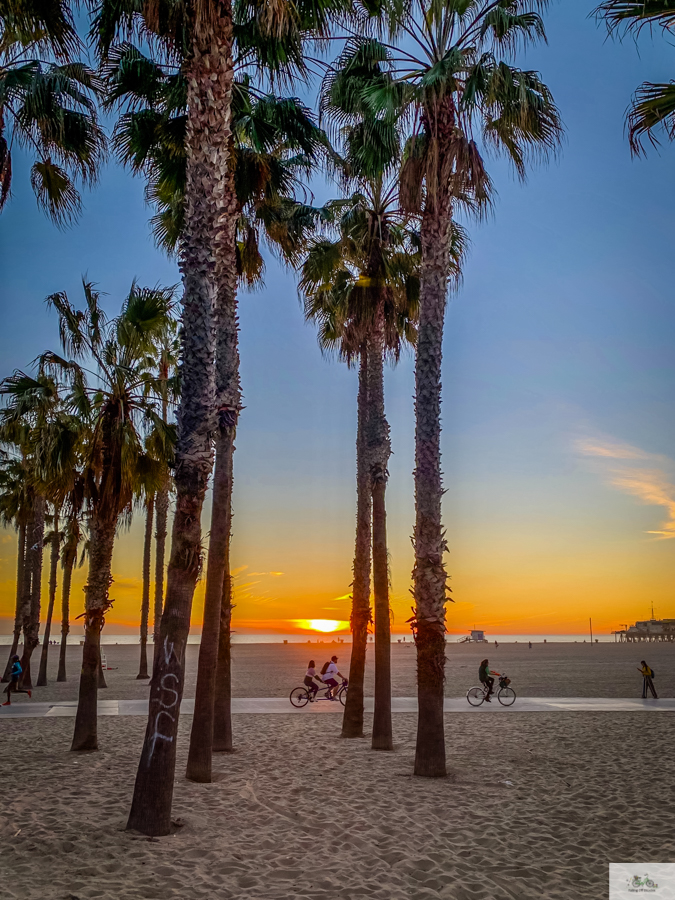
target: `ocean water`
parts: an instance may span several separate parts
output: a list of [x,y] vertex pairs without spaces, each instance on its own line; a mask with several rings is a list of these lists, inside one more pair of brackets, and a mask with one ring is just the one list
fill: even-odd
[[[235,631],[232,636],[233,643],[242,644],[269,643],[330,644],[336,642],[351,643],[351,635],[309,634],[239,633]],[[577,642],[591,641],[588,634],[494,634],[488,633],[488,643],[526,643],[530,640],[532,643]],[[108,633],[104,631],[101,637],[101,644],[139,644],[138,634],[120,634]],[[392,643],[412,643],[412,635],[408,632],[404,634],[392,634]],[[81,633],[70,632],[68,644],[77,645],[84,638]],[[454,634],[450,633],[446,637],[447,644],[452,644],[462,640],[465,633]],[[601,642],[614,642],[613,635],[594,635],[594,640]],[[12,634],[0,635],[0,646],[12,644]],[[188,638],[188,644],[200,644],[201,634],[191,633]],[[51,640],[61,641],[58,632]]]

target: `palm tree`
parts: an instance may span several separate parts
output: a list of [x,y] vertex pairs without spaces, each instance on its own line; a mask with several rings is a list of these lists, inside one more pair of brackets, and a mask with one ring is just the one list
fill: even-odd
[[362,95],[375,111],[403,109],[412,126],[401,169],[399,197],[404,208],[421,216],[420,313],[415,376],[415,484],[416,518],[414,534],[415,563],[413,573],[415,608],[411,622],[417,647],[418,673],[418,723],[415,774],[437,778],[446,774],[443,716],[447,579],[444,557],[447,547],[441,518],[440,413],[442,342],[447,294],[451,272],[452,220],[458,204],[480,209],[489,202],[491,186],[477,140],[506,154],[523,178],[528,157],[545,156],[557,147],[561,133],[560,118],[549,90],[536,72],[523,70],[510,63],[519,45],[544,39],[544,25],[537,10],[546,5],[545,0],[449,0],[441,4],[428,0],[386,0],[375,9],[362,10],[383,38],[351,40],[341,61],[342,68],[368,60],[377,61],[390,77],[385,85],[379,79]]
[[49,601],[43,636],[37,686],[46,686],[47,680],[48,650],[50,641],[52,620],[57,588],[57,582],[58,566],[62,536],[59,530],[60,507],[54,504],[52,515],[52,530],[45,535],[44,544],[50,546]]
[[[257,92],[244,72],[235,79],[232,100],[232,166],[228,173],[229,188],[236,198],[236,242],[234,248],[238,281],[253,286],[261,280],[264,267],[260,244],[264,240],[289,260],[293,258],[314,212],[294,197],[301,174],[307,176],[324,138],[299,100]],[[218,294],[227,301],[218,305],[216,360],[216,388],[219,399],[216,439],[216,462],[205,603],[196,701],[187,776],[200,781],[211,779],[211,735],[215,715],[218,749],[231,749],[231,723],[227,688],[217,689],[218,701],[214,707],[214,673],[229,673],[229,634],[219,643],[219,626],[224,585],[230,580],[225,564],[229,551],[233,450],[240,400],[236,286],[222,280]],[[153,220],[156,240],[167,250],[174,251],[184,225],[187,152],[185,142],[187,92],[184,77],[162,67],[127,42],[111,51],[105,77],[109,85],[108,104],[123,103],[127,109],[116,126],[114,144],[123,162],[148,178],[147,196],[159,210]],[[222,613],[229,622],[229,609]]]
[[[73,497],[65,525],[61,561],[63,573],[61,600],[61,636],[57,682],[65,682],[67,678],[66,664],[67,656],[67,639],[70,628],[70,595],[73,570],[77,561],[79,543],[84,539],[81,517],[81,502],[72,503]],[[86,555],[86,545],[79,560],[79,566],[83,565]]]
[[12,178],[12,148],[15,142],[28,150],[34,160],[31,169],[31,182],[38,204],[56,224],[62,225],[77,217],[81,208],[81,198],[76,183],[91,184],[96,180],[99,165],[105,150],[105,138],[97,120],[96,99],[99,93],[99,81],[92,70],[74,58],[81,47],[74,28],[70,5],[62,0],[48,3],[12,3],[3,5],[0,41],[0,211],[10,197]]
[[152,534],[155,505],[155,491],[146,494],[144,502],[145,520],[142,568],[142,594],[140,628],[140,658],[138,680],[150,678],[148,671],[147,648],[148,628],[150,604],[150,581]]
[[[77,713],[71,750],[97,750],[97,695],[100,665],[100,635],[107,611],[114,601],[109,597],[112,553],[117,526],[122,514],[131,508],[139,470],[146,461],[140,430],[143,418],[150,418],[156,426],[159,419],[147,397],[153,386],[146,364],[154,336],[160,332],[171,310],[172,294],[170,290],[131,288],[119,316],[109,321],[100,305],[99,295],[91,283],[84,282],[85,310],[74,308],[65,293],[52,294],[46,302],[58,312],[61,341],[66,357],[50,352],[43,354],[41,364],[61,379],[67,394],[64,399],[66,406],[90,424],[90,438],[83,454],[82,473],[89,508],[90,562],[85,594],[84,628],[85,636]],[[88,372],[93,367],[94,383]]]
[[[236,33],[240,56],[277,72],[302,63],[302,48],[305,32],[326,33],[327,12],[334,0],[321,0],[306,7],[284,2],[271,4],[257,0],[240,0],[233,23],[231,1],[187,0],[183,3],[168,1],[145,5],[143,17],[135,0],[105,1],[100,7],[93,29],[104,55],[120,32],[153,34],[163,45],[184,74],[187,87],[187,150],[184,224],[180,233],[180,257],[184,288],[182,379],[175,480],[177,497],[165,605],[160,632],[161,651],[156,657],[152,681],[148,723],[128,826],[150,835],[169,833],[179,707],[184,683],[184,661],[192,599],[201,563],[200,517],[212,462],[210,435],[218,429],[218,409],[237,408],[238,380],[218,391],[212,364],[216,355],[215,331],[225,331],[217,353],[230,349],[230,362],[235,358],[229,335],[236,332],[236,256],[235,241],[237,206],[230,175],[232,140],[230,112],[234,74],[233,41]],[[162,700],[169,681],[176,698],[168,711]]]
[[12,658],[17,652],[22,626],[22,606],[27,524],[31,515],[30,508],[32,494],[28,485],[26,460],[3,453],[0,457],[0,519],[5,526],[15,526],[18,533],[17,560],[17,578],[15,612],[13,638],[7,663],[1,682],[8,682]]
[[[644,153],[643,136],[647,137],[653,146],[658,144],[656,133],[659,128],[664,129],[670,141],[675,139],[675,80],[664,83],[644,82],[637,90],[632,100],[627,116],[628,131],[631,150],[635,156]],[[595,15],[603,17],[611,34],[621,31],[637,35],[646,27],[651,29],[655,25],[663,30],[666,39],[670,38],[675,30],[675,7],[672,0],[605,0],[595,10]]]
[[44,461],[51,435],[59,419],[59,400],[58,387],[52,378],[41,369],[35,378],[19,370],[0,383],[0,393],[10,398],[1,413],[3,438],[12,440],[19,446],[26,465],[27,484],[32,496],[30,504],[31,513],[26,529],[26,548],[23,572],[22,605],[21,614],[24,636],[22,660],[22,684],[32,688],[31,659],[35,647],[39,644],[42,568],[47,497],[50,489],[50,475],[45,468]]
[[342,729],[343,738],[363,736],[363,686],[368,625],[370,621],[370,570],[372,545],[375,606],[375,712],[372,741],[374,749],[392,749],[391,710],[389,581],[386,533],[385,490],[388,476],[389,428],[385,415],[383,362],[387,356],[396,362],[404,342],[414,344],[418,294],[419,247],[414,225],[397,207],[395,185],[382,177],[358,179],[361,191],[331,205],[339,211],[336,241],[318,238],[312,244],[303,265],[300,289],[305,297],[305,316],[319,325],[319,342],[324,351],[336,351],[349,365],[358,364],[359,372],[357,443],[357,519],[351,623],[353,635],[350,682]]

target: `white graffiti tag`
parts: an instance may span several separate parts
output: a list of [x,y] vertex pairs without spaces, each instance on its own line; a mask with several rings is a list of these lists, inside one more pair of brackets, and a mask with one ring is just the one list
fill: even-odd
[[[150,766],[158,741],[173,743],[174,737],[163,730],[163,725],[167,725],[167,731],[171,731],[171,725],[175,724],[180,693],[171,686],[179,683],[179,676],[170,672],[162,676],[160,683],[159,709],[154,718],[154,732],[151,737],[150,741],[147,766]],[[177,660],[174,651],[174,644],[165,638],[163,651],[165,665],[169,665],[173,656]],[[176,716],[170,711],[175,710]]]

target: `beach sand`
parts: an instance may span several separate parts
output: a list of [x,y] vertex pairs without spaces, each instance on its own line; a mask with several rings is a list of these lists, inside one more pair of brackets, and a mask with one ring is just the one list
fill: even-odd
[[[18,900],[337,900],[366,897],[381,900],[606,900],[608,862],[667,862],[675,858],[675,755],[672,751],[673,713],[517,713],[517,706],[502,716],[446,715],[449,778],[436,780],[412,778],[416,717],[405,713],[394,716],[395,752],[373,753],[367,740],[340,740],[340,716],[238,714],[234,720],[235,753],[215,756],[215,783],[199,786],[184,779],[191,716],[181,717],[173,813],[184,824],[171,836],[152,841],[124,832],[145,726],[142,716],[99,719],[100,752],[71,754],[72,719],[14,719],[0,722],[0,898]],[[644,656],[657,671],[657,685],[672,697],[674,648],[579,645],[492,646],[489,655],[496,668],[506,669],[525,695],[639,696],[639,675],[630,668]],[[240,696],[283,696],[301,676],[307,648],[288,645],[240,645],[235,648],[235,693]],[[133,679],[137,647],[106,647],[110,665],[119,664],[102,696],[145,696],[147,685]],[[483,647],[448,647],[448,694],[458,696],[473,680]],[[395,693],[414,696],[414,650],[393,645]],[[38,690],[34,696],[44,701],[57,688],[76,694],[77,679]],[[349,654],[346,644],[337,649],[341,659]]]
[[140,718],[100,719],[101,751],[79,755],[68,751],[72,720],[24,719],[3,723],[1,763],[2,799],[0,897],[21,900],[287,900],[347,900],[364,897],[382,900],[507,900],[543,898],[606,900],[609,861],[671,861],[675,853],[674,759],[671,715],[574,713],[513,714],[506,716],[446,716],[450,777],[438,781],[412,778],[415,716],[395,716],[396,750],[392,753],[372,753],[367,740],[340,741],[338,717],[241,715],[235,718],[236,753],[215,757],[216,783],[198,786],[184,780],[189,718],[183,716],[173,813],[184,823],[175,834],[152,842],[124,830],[145,725]]

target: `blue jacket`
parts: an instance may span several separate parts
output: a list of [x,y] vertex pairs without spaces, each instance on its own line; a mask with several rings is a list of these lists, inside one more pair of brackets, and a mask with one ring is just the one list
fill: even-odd
[[19,678],[22,672],[22,668],[19,661],[15,661],[12,666],[11,674],[11,678]]

